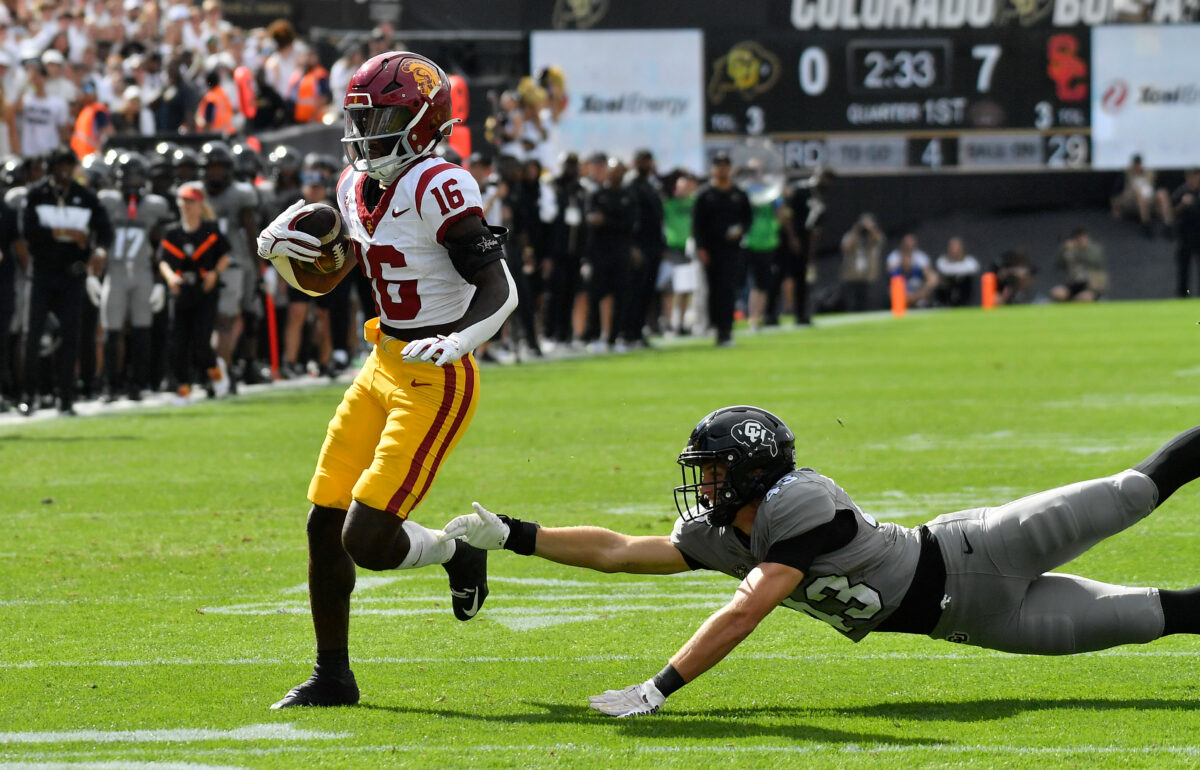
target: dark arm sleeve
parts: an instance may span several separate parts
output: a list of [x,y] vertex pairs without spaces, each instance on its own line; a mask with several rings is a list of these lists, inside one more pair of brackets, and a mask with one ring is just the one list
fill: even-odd
[[817,556],[835,551],[846,546],[853,538],[857,532],[857,519],[854,511],[847,509],[836,511],[833,519],[801,535],[771,544],[764,561],[783,564],[807,573]]
[[676,545],[676,548],[680,553],[691,570],[697,570],[701,569],[710,570],[711,568],[691,556],[685,551]]
[[92,194],[91,200],[92,216],[92,229],[97,245],[107,250],[112,246],[115,236],[115,232],[110,218],[106,210],[97,197]]

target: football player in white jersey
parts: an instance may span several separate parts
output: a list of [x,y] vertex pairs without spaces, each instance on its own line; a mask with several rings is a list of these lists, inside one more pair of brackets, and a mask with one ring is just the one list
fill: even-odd
[[674,491],[680,518],[669,536],[628,536],[597,527],[539,528],[536,524],[493,514],[480,506],[444,526],[443,538],[463,537],[482,548],[500,548],[606,572],[664,574],[704,568],[719,571],[742,581],[733,599],[704,623],[656,676],[642,683],[590,697],[591,708],[618,717],[655,713],[672,693],[719,662],[780,604],[824,621],[855,642],[872,632],[902,632],[1014,653],[1059,655],[1148,642],[1175,633],[1200,634],[1200,588],[1176,590],[1106,584],[1069,574],[1050,572],[1148,515],[1180,487],[1200,476],[1200,426],[1178,435],[1138,465],[1117,474],[1041,492],[1003,505],[944,514],[915,529],[876,520],[861,510],[835,482],[809,468],[795,468],[795,436],[775,415],[752,406],[720,408],[699,421],[679,457],[684,483]]
[[317,662],[312,676],[272,707],[354,704],[360,695],[348,661],[349,602],[357,566],[373,570],[407,569],[442,563],[449,575],[453,613],[460,621],[475,617],[487,594],[486,552],[408,520],[471,420],[479,398],[479,376],[472,350],[495,334],[516,305],[516,288],[502,256],[503,228],[490,228],[484,220],[478,186],[467,170],[439,159],[433,149],[453,129],[449,79],[436,63],[410,52],[387,52],[365,62],[354,75],[344,99],[346,135],[343,141],[351,162],[337,184],[337,202],[354,251],[338,271],[324,276],[295,268],[296,262],[316,258],[318,239],[292,228],[304,204],[300,201],[281,214],[259,235],[259,251],[292,286],[313,296],[327,292],[357,266],[370,279],[378,316],[366,323],[365,336],[375,347],[330,422],[308,493],[309,590],[317,644]]

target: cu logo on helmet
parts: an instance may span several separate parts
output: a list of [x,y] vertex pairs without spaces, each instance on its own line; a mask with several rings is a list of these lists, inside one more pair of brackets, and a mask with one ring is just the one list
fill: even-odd
[[753,452],[765,448],[773,458],[778,454],[778,446],[776,440],[775,433],[758,421],[753,419],[748,419],[734,426],[731,435],[736,442],[748,448]]

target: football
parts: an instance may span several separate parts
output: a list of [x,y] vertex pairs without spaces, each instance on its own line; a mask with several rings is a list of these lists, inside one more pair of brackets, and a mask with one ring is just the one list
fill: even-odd
[[335,272],[343,266],[350,246],[342,219],[337,209],[327,203],[312,203],[303,207],[291,224],[294,229],[317,237],[321,242],[321,255],[313,262],[293,260],[295,266],[308,272],[323,275]]

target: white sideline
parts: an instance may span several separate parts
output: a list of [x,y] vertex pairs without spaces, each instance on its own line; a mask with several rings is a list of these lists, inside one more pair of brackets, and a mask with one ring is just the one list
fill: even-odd
[[122,762],[0,762],[0,770],[241,770],[239,765],[204,765],[191,762],[128,762],[122,759]]
[[211,741],[224,740],[250,741],[269,740],[298,741],[339,739],[349,737],[348,733],[323,732],[298,728],[289,723],[267,723],[226,730],[203,728],[148,729],[119,731],[89,730],[57,731],[0,732],[0,744],[60,743],[73,742],[102,743],[145,743]]

